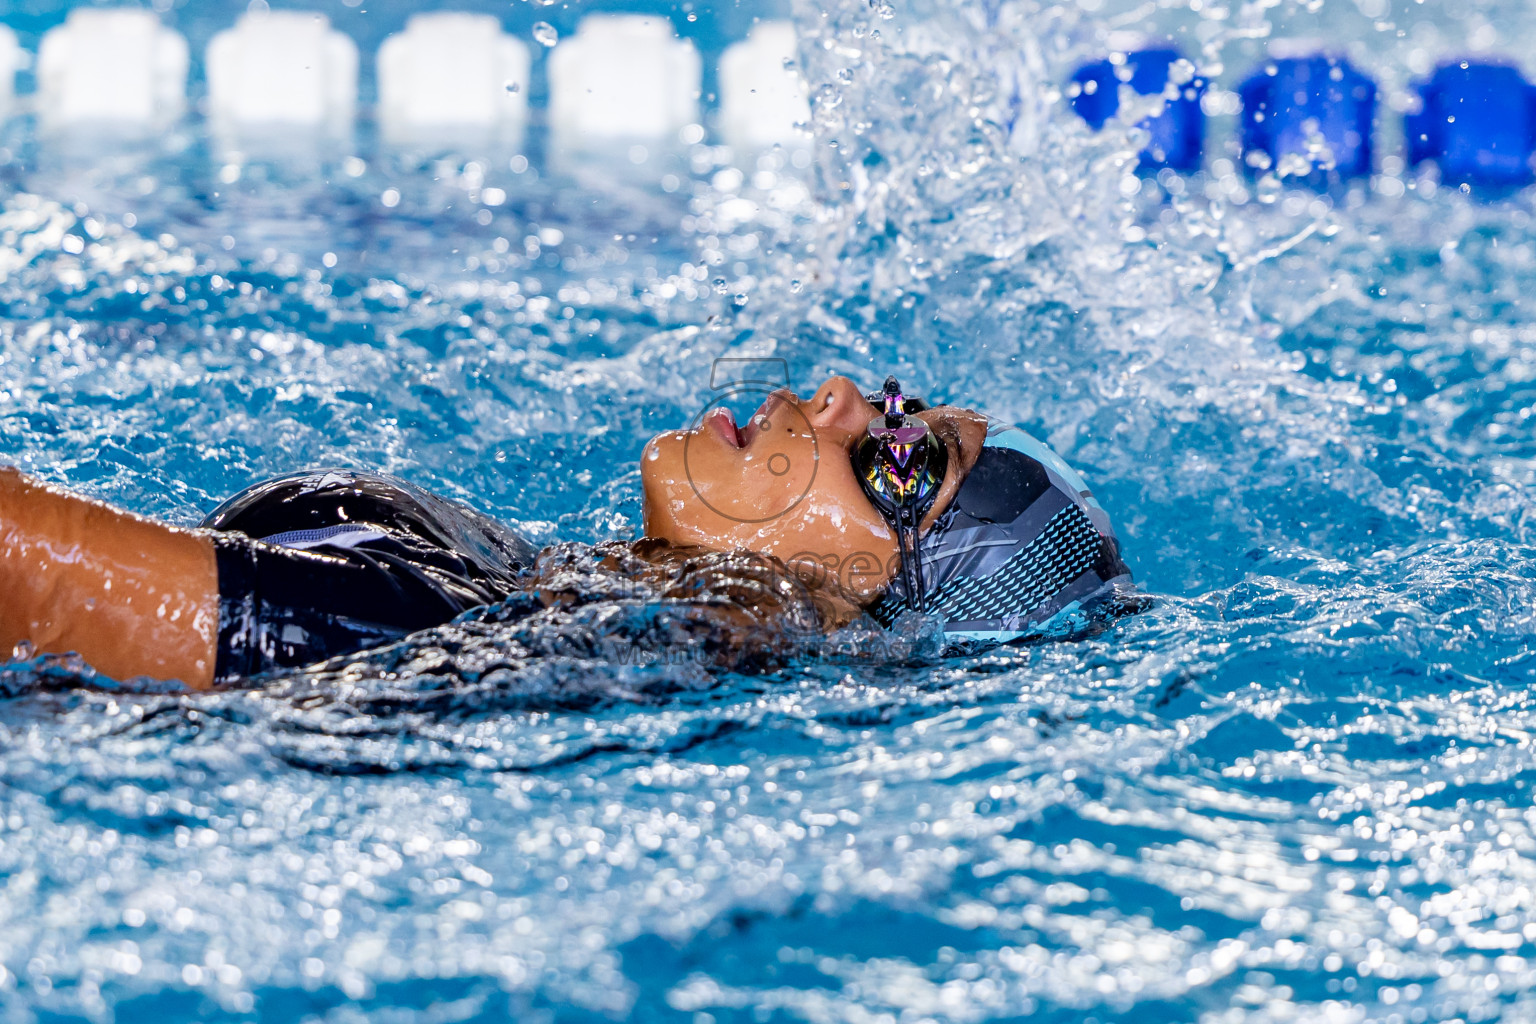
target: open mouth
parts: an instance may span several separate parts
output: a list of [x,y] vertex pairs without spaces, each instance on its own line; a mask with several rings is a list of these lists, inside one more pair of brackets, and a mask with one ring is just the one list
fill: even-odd
[[743,446],[750,446],[756,436],[770,425],[769,417],[773,412],[784,400],[777,392],[769,395],[752,415],[747,425],[740,429]]
[[701,426],[715,431],[730,444],[734,447],[739,448],[745,447],[746,442],[740,429],[736,424],[733,413],[726,407],[718,407],[711,410],[704,416]]
[[769,395],[752,415],[746,425],[738,426],[732,412],[723,406],[710,410],[703,419],[702,426],[715,431],[735,448],[748,448],[757,435],[770,425],[769,416],[785,400],[776,393]]

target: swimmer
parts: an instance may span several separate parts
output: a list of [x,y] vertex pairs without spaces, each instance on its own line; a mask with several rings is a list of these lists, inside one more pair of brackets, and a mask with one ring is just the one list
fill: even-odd
[[[786,390],[774,391],[744,427],[723,410],[711,411],[695,429],[665,432],[647,444],[641,456],[644,538],[630,547],[650,561],[745,549],[784,570],[781,585],[817,588],[820,628],[831,630],[866,612],[884,627],[911,611],[942,618],[946,644],[956,651],[1073,633],[1126,608],[1131,581],[1108,517],[1075,471],[1024,431],[959,407],[928,408],[889,378],[883,391],[865,396],[848,378],[832,377],[805,400]],[[195,529],[173,527],[31,480],[16,470],[0,468],[0,645],[19,654],[77,652],[96,670],[114,678],[155,677],[203,688],[383,644],[539,585],[539,553],[517,533],[487,516],[393,478],[341,470],[300,473],[257,484],[219,506]]]

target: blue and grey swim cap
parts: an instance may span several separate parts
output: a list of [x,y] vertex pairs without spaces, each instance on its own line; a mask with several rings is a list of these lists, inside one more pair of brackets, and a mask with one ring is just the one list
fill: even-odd
[[[952,502],[921,541],[926,612],[943,617],[948,644],[961,649],[1075,633],[1112,606],[1118,594],[1133,582],[1107,515],[1078,474],[1052,450],[1020,428],[989,419],[984,447]],[[909,606],[900,587],[892,586],[870,610],[877,621],[889,626]]]

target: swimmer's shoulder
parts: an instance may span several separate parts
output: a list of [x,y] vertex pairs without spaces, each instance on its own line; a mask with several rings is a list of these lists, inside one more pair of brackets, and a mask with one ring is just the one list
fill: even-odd
[[453,552],[498,575],[518,572],[532,565],[536,552],[528,541],[511,528],[483,512],[389,475],[338,468],[324,468],[287,474],[252,485],[220,505],[199,524],[210,530],[240,532],[256,540],[265,540],[293,547],[371,544],[374,534]]

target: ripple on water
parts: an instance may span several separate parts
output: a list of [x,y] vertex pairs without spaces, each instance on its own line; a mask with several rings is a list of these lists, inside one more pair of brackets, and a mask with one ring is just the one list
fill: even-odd
[[[214,197],[198,141],[177,157],[124,154],[80,167],[20,148],[0,218],[0,429],[5,457],[46,478],[185,524],[254,478],[323,463],[392,471],[521,523],[539,542],[631,537],[639,522],[636,452],[650,432],[688,421],[710,396],[709,361],[720,354],[784,357],[801,386],[828,372],[921,379],[938,398],[973,401],[1046,437],[1080,466],[1121,527],[1129,560],[1157,603],[1093,638],[963,659],[817,658],[793,649],[741,671],[664,655],[689,614],[635,594],[535,620],[491,612],[374,653],[209,696],[99,678],[68,657],[11,664],[0,677],[0,1014],[9,1019],[394,1019],[430,1009],[434,1019],[775,1019],[1520,1020],[1532,1017],[1536,874],[1530,805],[1533,580],[1527,386],[1535,360],[1529,201],[1484,203],[1424,187],[1311,195],[1214,171],[1184,187],[1125,175],[1139,142],[1117,128],[1093,136],[1063,111],[1054,87],[1128,10],[1003,3],[961,13],[927,1],[900,11],[856,5],[801,11],[818,144],[809,181],[769,192],[713,178],[715,150],[674,194],[613,183],[611,204],[592,204],[589,185],[440,160],[425,175],[380,158],[355,176],[256,166]],[[1317,27],[1357,45],[1393,103],[1421,52],[1462,46],[1484,14],[1424,10],[1399,40],[1390,4],[1159,9],[1237,74],[1258,59],[1257,40]],[[985,69],[1012,53],[1028,54],[1018,108],[1004,115]],[[1487,15],[1513,42],[1536,32],[1524,7]],[[470,196],[488,186],[512,197],[492,210]]]

